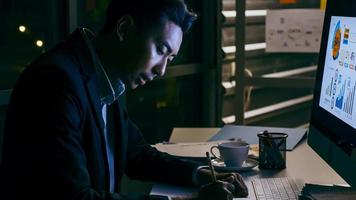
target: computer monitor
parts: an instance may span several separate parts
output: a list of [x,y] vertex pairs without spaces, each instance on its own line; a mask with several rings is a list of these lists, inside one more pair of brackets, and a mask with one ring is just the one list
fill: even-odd
[[349,185],[356,188],[356,153],[355,149],[356,145],[356,105],[354,105],[356,100],[355,91],[356,93],[356,0],[328,0],[325,16],[318,67],[310,124],[308,143]]

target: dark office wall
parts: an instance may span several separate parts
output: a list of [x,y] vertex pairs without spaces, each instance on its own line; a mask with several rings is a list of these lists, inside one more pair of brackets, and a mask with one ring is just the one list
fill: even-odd
[[3,134],[4,124],[5,118],[6,106],[0,106],[0,165],[1,163],[2,154],[2,150],[1,146],[2,148],[3,138]]
[[[57,42],[64,37],[66,29],[65,5],[64,1],[44,0],[29,1],[17,0],[2,0],[0,4],[0,22],[1,26],[0,37],[0,90],[11,89],[16,81],[18,76],[27,65],[36,57],[53,46]],[[19,26],[26,26],[26,32],[19,32]],[[42,47],[36,46],[36,41],[40,39],[43,43]]]
[[171,78],[163,80],[159,80],[137,89],[134,91],[128,91],[126,101],[129,115],[142,131],[145,137],[149,143],[156,143],[162,141],[168,141],[173,127],[195,127],[201,124],[202,103],[201,105],[202,98],[201,94],[202,88],[202,84],[193,84],[201,82],[201,75],[191,75],[178,78]]

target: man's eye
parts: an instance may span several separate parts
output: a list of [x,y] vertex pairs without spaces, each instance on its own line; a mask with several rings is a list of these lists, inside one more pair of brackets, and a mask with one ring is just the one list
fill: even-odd
[[161,55],[167,54],[166,53],[167,49],[165,46],[161,45],[157,45],[157,52]]

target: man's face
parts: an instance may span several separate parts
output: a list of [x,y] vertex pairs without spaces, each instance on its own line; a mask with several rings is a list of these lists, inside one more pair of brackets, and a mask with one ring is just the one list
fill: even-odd
[[124,54],[125,63],[123,67],[124,72],[122,78],[126,85],[129,85],[133,89],[140,85],[143,85],[148,82],[153,80],[157,76],[163,76],[165,72],[168,63],[174,59],[180,48],[182,41],[183,33],[180,27],[173,22],[167,21],[160,27],[146,33],[135,33],[134,37],[131,37],[125,46],[127,50]]

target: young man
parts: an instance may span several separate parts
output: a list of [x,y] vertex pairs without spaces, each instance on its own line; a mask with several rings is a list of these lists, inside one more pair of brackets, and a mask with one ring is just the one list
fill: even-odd
[[[97,36],[87,29],[80,28],[73,32],[66,40],[38,58],[25,70],[18,80],[9,103],[6,121],[0,183],[1,199],[46,199],[63,200],[76,199],[81,200],[104,199],[116,200],[133,199],[155,199],[155,197],[141,196],[137,197],[120,195],[118,189],[121,178],[124,173],[135,179],[186,185],[199,186],[209,183],[212,179],[208,172],[200,169],[196,163],[181,160],[156,150],[146,143],[138,129],[121,106],[118,97],[128,88],[135,88],[152,80],[157,76],[163,76],[167,65],[177,54],[181,44],[183,36],[196,18],[194,14],[187,11],[186,6],[182,0],[112,0],[109,6],[105,25]],[[235,195],[243,196],[248,194],[246,187],[238,174],[218,175],[225,180],[201,188],[200,199],[230,199]]]

